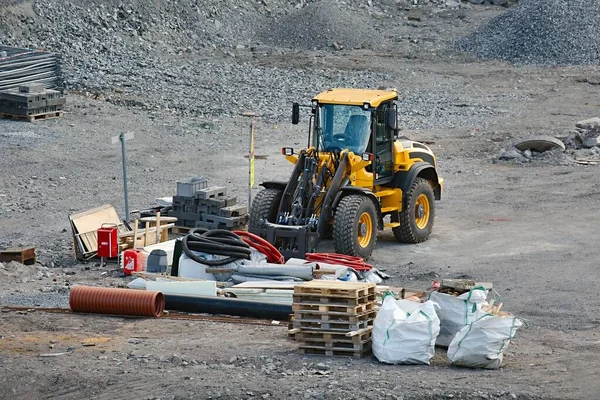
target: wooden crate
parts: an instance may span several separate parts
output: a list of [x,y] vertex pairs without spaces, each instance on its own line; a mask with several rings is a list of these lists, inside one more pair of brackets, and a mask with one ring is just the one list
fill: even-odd
[[7,249],[0,252],[0,262],[5,262],[16,261],[22,264],[29,265],[35,264],[36,261],[35,248],[31,247],[25,247],[23,248],[17,248]]

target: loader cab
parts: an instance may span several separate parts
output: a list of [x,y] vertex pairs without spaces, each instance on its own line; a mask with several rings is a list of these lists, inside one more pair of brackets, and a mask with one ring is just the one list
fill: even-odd
[[366,171],[373,173],[374,185],[385,185],[391,181],[394,173],[393,158],[393,152],[397,120],[396,92],[379,90],[339,89],[333,89],[320,94],[313,99],[314,128],[311,145],[320,151],[333,152],[347,149],[358,155],[365,153],[373,154],[373,164],[368,166]]

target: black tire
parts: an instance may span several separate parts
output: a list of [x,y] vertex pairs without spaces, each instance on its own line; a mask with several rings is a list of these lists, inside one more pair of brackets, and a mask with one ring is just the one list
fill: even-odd
[[265,219],[270,222],[275,222],[277,215],[282,194],[282,191],[278,189],[264,189],[257,193],[256,197],[254,198],[251,206],[248,227],[251,228],[261,228],[262,226],[261,221]]
[[[397,240],[404,243],[420,243],[426,241],[429,237],[433,229],[434,224],[435,212],[434,193],[431,185],[428,180],[421,178],[416,178],[406,194],[406,203],[403,211],[399,213],[399,226],[392,229],[394,235]],[[421,196],[425,196],[429,206],[429,211],[424,210],[423,204],[418,204],[419,197],[421,197],[420,203],[424,200]],[[427,214],[427,218],[426,222],[419,216]]]
[[[376,207],[373,203],[371,199],[363,195],[352,194],[342,198],[337,207],[335,213],[333,227],[333,236],[334,248],[337,253],[360,257],[367,259],[372,253],[376,244],[378,220]],[[369,230],[366,223],[360,223],[361,218],[367,218],[367,215],[371,222]]]

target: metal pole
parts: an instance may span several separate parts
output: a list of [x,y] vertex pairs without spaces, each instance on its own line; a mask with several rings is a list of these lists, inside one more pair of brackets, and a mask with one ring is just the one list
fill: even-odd
[[252,165],[251,167],[253,156],[253,136],[254,120],[255,119],[251,118],[250,126],[249,153],[249,161],[250,165],[249,172],[249,179],[248,202],[248,212],[250,212],[252,199]]
[[129,221],[129,213],[128,196],[127,173],[126,160],[125,137],[125,133],[120,133],[120,137],[122,152],[123,174],[124,191],[125,213],[125,221]]
[[248,111],[243,113],[242,116],[250,118],[250,122],[249,155],[249,176],[248,199],[248,211],[250,211],[252,199],[253,173],[254,174],[254,129],[254,117],[257,115],[253,112]]

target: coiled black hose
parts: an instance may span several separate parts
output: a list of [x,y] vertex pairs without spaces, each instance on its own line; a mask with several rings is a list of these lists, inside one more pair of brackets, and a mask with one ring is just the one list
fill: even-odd
[[[182,239],[182,248],[185,254],[191,259],[198,263],[210,266],[222,266],[240,259],[250,259],[251,249],[249,245],[243,241],[243,239],[233,232],[219,229],[209,230],[202,228],[197,228],[192,230]],[[207,260],[193,253],[193,251],[196,251],[219,256],[225,256],[226,258],[215,260]]]

